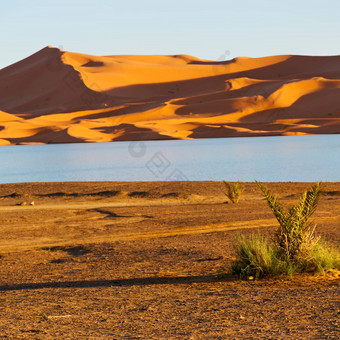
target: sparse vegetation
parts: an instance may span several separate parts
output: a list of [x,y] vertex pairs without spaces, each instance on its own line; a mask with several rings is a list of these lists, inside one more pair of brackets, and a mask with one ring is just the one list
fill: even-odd
[[243,188],[241,186],[239,181],[233,184],[233,185],[225,181],[223,181],[227,189],[227,193],[225,194],[229,199],[232,203],[238,203],[239,200],[243,192]]
[[286,261],[293,261],[299,258],[308,257],[312,248],[318,241],[314,234],[316,226],[309,222],[309,219],[316,209],[320,194],[321,184],[317,183],[312,186],[310,190],[305,191],[296,205],[290,206],[286,209],[268,189],[263,184],[256,182],[263,193],[280,226],[276,234],[276,242],[283,259]]
[[258,186],[264,194],[268,204],[274,214],[280,225],[272,242],[268,242],[267,238],[260,235],[251,235],[248,239],[244,236],[239,236],[236,250],[238,258],[232,267],[232,272],[242,278],[253,276],[257,278],[270,274],[272,275],[281,274],[290,276],[297,273],[306,272],[317,273],[324,272],[330,269],[340,269],[340,251],[319,238],[315,236],[315,225],[309,222],[311,215],[315,212],[319,199],[321,187],[320,183],[314,184],[310,190],[305,191],[296,205],[285,208],[269,190],[262,184],[257,182]]
[[276,256],[274,248],[268,244],[268,240],[266,237],[259,235],[253,234],[248,237],[242,235],[238,235],[236,248],[237,258],[232,267],[232,273],[237,275],[241,278],[255,277],[256,279],[268,274],[279,274],[279,262]]

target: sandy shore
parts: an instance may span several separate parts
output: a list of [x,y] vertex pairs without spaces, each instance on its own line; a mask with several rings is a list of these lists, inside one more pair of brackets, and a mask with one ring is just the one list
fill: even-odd
[[241,57],[222,62],[203,60],[188,55],[110,56],[98,56],[69,52],[50,47],[46,47],[26,59],[0,70],[0,145],[21,144],[100,142],[139,140],[184,139],[227,137],[340,133],[339,95],[340,91],[340,56],[308,56],[286,55],[257,58]]
[[[255,183],[244,183],[245,193],[238,204],[226,203],[223,185],[219,182],[162,182],[138,183],[94,182],[90,183],[45,183],[5,184],[0,187],[0,275],[1,305],[0,313],[1,335],[10,338],[53,339],[57,338],[130,339],[138,338],[147,339],[336,339],[339,331],[340,280],[336,272],[321,278],[298,277],[292,280],[272,279],[255,282],[240,282],[233,279],[219,280],[215,276],[226,271],[235,254],[233,247],[237,233],[262,232],[270,236],[278,226]],[[318,225],[318,232],[335,245],[340,245],[340,183],[324,183],[322,196],[314,220]],[[268,183],[269,187],[286,203],[294,202],[309,185],[305,183]],[[34,201],[34,206],[21,206],[15,205],[24,201],[28,203]]]

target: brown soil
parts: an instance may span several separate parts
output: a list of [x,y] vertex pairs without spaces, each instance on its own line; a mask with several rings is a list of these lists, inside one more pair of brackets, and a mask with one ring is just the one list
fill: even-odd
[[[292,279],[270,278],[258,281],[239,281],[231,277],[220,279],[216,275],[226,272],[233,259],[236,233],[260,232],[270,236],[278,226],[255,183],[244,183],[245,191],[239,204],[226,203],[223,184],[216,182],[168,182],[134,183],[96,182],[92,183],[34,183],[1,185],[0,192],[0,307],[0,338],[17,339],[252,339],[339,339],[340,293],[340,281],[337,271],[320,277],[300,276]],[[318,209],[313,218],[318,225],[318,232],[333,244],[340,245],[339,225],[340,219],[340,183],[323,183],[323,192]],[[287,204],[295,202],[303,191],[309,187],[309,183],[268,183],[269,187]],[[16,204],[35,201],[35,206]]]

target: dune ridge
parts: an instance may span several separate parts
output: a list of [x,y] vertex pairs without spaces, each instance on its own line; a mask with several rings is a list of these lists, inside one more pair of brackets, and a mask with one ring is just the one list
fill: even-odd
[[289,55],[254,58],[241,57],[221,62],[203,60],[187,55],[155,56],[97,56],[68,52],[51,47],[46,47],[27,58],[0,70],[0,145],[90,142],[106,142],[128,140],[185,139],[225,137],[340,133],[340,56],[328,56],[324,57]]

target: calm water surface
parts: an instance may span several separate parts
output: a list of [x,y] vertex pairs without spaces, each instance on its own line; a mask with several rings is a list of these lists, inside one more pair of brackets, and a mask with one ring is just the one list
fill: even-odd
[[191,140],[133,142],[43,145],[0,146],[0,183],[29,182],[82,181],[152,181],[175,180],[205,180],[252,181],[256,180],[265,181],[340,181],[340,135],[316,135],[312,136],[294,136],[208,139]]

